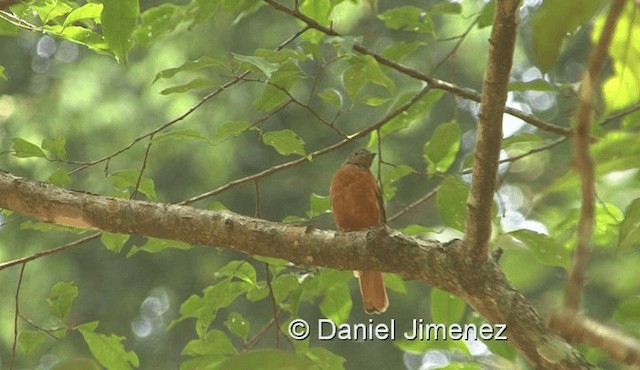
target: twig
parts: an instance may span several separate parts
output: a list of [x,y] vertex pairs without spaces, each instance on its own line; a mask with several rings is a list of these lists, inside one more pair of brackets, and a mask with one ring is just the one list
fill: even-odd
[[[217,89],[203,97],[200,101],[176,118],[164,124],[149,132],[135,138],[131,142],[115,152],[109,155],[99,159],[85,163],[69,172],[70,175],[83,170],[91,166],[104,162],[108,162],[113,158],[124,152],[145,138],[149,138],[175,124],[185,119],[209,100],[218,95],[230,87],[241,81],[252,72],[248,70],[230,80]],[[305,32],[309,28],[305,27],[281,43],[275,50],[280,50]]]
[[0,270],[19,264],[23,264],[36,259],[53,254],[58,253],[71,248],[79,246],[86,242],[96,239],[100,237],[101,233],[96,233],[77,240],[60,246],[36,253],[32,255],[1,263],[0,264]]
[[350,135],[346,138],[332,145],[308,154],[308,155],[279,165],[273,166],[260,172],[238,179],[232,181],[218,188],[182,201],[176,204],[183,205],[190,204],[209,197],[217,195],[234,187],[242,184],[269,176],[282,170],[296,166],[301,164],[307,162],[307,158],[316,158],[331,152],[357,139],[365,136],[388,122],[408,109],[422,98],[431,89],[426,85],[407,102],[371,126],[365,129]]
[[141,167],[137,179],[136,184],[130,196],[130,199],[135,199],[136,195],[138,192],[142,178],[148,162],[148,158],[151,146],[152,146],[153,142],[153,135],[151,135],[146,146]]
[[488,243],[491,235],[492,225],[491,213],[493,206],[493,195],[496,189],[498,164],[502,135],[502,124],[503,110],[507,97],[507,90],[517,31],[517,13],[519,5],[519,0],[498,0],[496,4],[493,27],[489,43],[489,54],[482,89],[483,93],[477,128],[476,140],[475,159],[473,167],[471,188],[467,200],[466,228],[464,245],[471,257],[478,263],[485,262],[488,258]]
[[254,180],[254,188],[256,196],[255,203],[255,218],[262,218],[261,215],[261,197],[260,192],[259,179]]
[[387,222],[389,223],[393,221],[409,211],[430,199],[440,190],[440,184],[431,191],[415,201],[408,205],[404,208],[388,218]]
[[12,370],[13,370],[14,366],[14,362],[16,357],[17,341],[18,337],[18,319],[20,311],[19,308],[19,299],[20,291],[24,274],[25,267],[27,262],[23,262],[21,267],[17,285],[15,297],[15,302],[14,325],[14,333],[12,349],[12,354],[11,361],[9,367]]
[[586,72],[583,78],[578,96],[579,98],[576,116],[576,127],[574,137],[574,160],[577,172],[581,178],[581,206],[577,234],[577,244],[573,257],[573,262],[567,282],[565,293],[565,310],[578,312],[580,306],[581,296],[584,283],[584,276],[590,250],[590,245],[595,219],[595,170],[590,151],[590,138],[593,92],[606,57],[610,43],[614,33],[617,21],[626,3],[626,0],[615,0],[612,4],[605,23],[600,39],[590,54]]
[[[471,101],[481,102],[481,95],[468,90],[451,83],[431,77],[421,72],[386,58],[355,42],[353,49],[361,54],[373,57],[377,62],[405,75],[428,83],[432,88],[437,89],[444,90]],[[534,116],[517,109],[503,106],[503,111],[524,121],[542,130],[556,133],[565,136],[571,136],[571,130],[546,122]],[[296,9],[292,9],[285,6],[275,0],[263,0],[277,10],[290,15],[304,22],[310,28],[315,29],[329,36],[342,36],[333,30],[320,24],[313,19],[307,16]]]

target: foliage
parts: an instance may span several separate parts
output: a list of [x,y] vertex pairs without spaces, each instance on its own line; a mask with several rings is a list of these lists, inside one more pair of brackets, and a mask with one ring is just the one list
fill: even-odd
[[[172,203],[200,195],[194,206],[225,209],[279,221],[333,228],[327,194],[330,177],[348,149],[313,157],[313,153],[343,141],[380,150],[374,170],[382,185],[391,226],[408,234],[447,241],[464,233],[470,166],[473,161],[477,104],[447,89],[424,90],[423,80],[392,64],[453,83],[470,93],[477,89],[483,73],[494,2],[296,0],[300,12],[334,33],[306,28],[300,20],[261,0],[209,0],[169,1],[106,0],[98,2],[30,0],[0,12],[0,138],[3,169],[60,186],[114,196]],[[337,324],[368,321],[361,312],[351,272],[300,267],[281,260],[189,246],[183,243],[139,236],[102,233],[98,244],[29,262],[22,281],[14,270],[3,270],[3,296],[12,298],[20,285],[19,350],[12,354],[14,301],[7,298],[1,304],[0,358],[16,358],[17,368],[56,364],[54,368],[281,369],[399,368],[419,368],[432,355],[444,355],[450,365],[477,369],[482,363],[515,365],[520,359],[509,342],[485,341],[479,352],[473,343],[450,341],[395,342],[295,341],[286,333],[292,320],[328,318]],[[640,216],[637,137],[640,70],[636,67],[639,47],[637,10],[629,2],[609,49],[611,65],[602,81],[593,134],[599,203],[585,310],[603,321],[615,322],[633,335],[640,336],[638,254]],[[505,249],[501,264],[506,276],[543,311],[561,307],[564,279],[575,244],[579,205],[579,179],[572,167],[569,140],[538,127],[525,114],[526,122],[506,115],[492,247]],[[567,130],[591,41],[598,40],[606,14],[606,1],[590,0],[579,5],[559,0],[524,6],[508,105]],[[392,291],[390,312],[372,319],[375,323],[398,319],[398,330],[408,330],[410,317],[436,323],[486,323],[458,297],[386,274],[385,281]],[[2,261],[7,261],[73,241],[80,230],[34,222],[4,209],[2,213]],[[242,188],[236,180],[270,169]],[[276,170],[276,166],[303,158],[302,164]],[[602,356],[591,360],[604,368],[612,364]],[[435,189],[436,195],[413,204]]]

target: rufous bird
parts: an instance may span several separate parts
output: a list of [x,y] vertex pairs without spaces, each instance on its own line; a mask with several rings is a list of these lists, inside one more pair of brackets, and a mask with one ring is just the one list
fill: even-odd
[[[369,229],[378,226],[386,221],[382,198],[379,188],[373,175],[369,169],[376,154],[365,149],[359,148],[351,152],[332,178],[330,188],[330,194],[334,220],[339,231],[359,231]],[[389,304],[385,286],[381,272],[373,271],[358,271],[360,291],[365,312],[369,314],[385,312]]]

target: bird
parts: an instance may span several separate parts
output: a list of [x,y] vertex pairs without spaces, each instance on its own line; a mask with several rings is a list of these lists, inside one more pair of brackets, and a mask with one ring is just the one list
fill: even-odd
[[[330,196],[335,224],[340,231],[359,231],[369,229],[385,223],[385,213],[381,193],[376,181],[370,170],[371,165],[376,154],[361,147],[351,152],[332,178],[330,185]],[[364,309],[367,314],[381,313],[385,312],[389,304],[388,298],[381,271],[358,271],[359,285]]]

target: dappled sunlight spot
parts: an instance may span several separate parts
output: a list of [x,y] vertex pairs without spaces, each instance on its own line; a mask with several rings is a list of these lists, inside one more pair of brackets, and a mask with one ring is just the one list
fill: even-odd
[[33,57],[31,66],[33,71],[37,73],[43,73],[47,71],[48,71],[51,66],[52,62],[49,58],[44,58],[37,55]]
[[169,297],[169,293],[165,287],[157,287],[150,290],[149,294],[142,302],[140,306],[140,314],[131,321],[131,330],[139,339],[147,338],[155,334],[164,332],[166,322],[165,317],[171,306],[171,301]]
[[557,102],[556,98],[555,93],[540,91],[528,91],[524,93],[524,96],[529,105],[536,111],[546,111],[551,109],[555,107]]
[[3,123],[5,121],[11,116],[15,109],[15,98],[9,95],[0,96],[0,123]]
[[[503,116],[503,138],[509,137],[515,134],[523,128],[526,124],[523,120],[512,115],[504,113]],[[508,92],[506,104],[509,107],[517,109],[529,114],[531,113],[531,109],[526,105],[514,100],[514,92]]]
[[77,60],[79,55],[79,49],[78,45],[67,41],[62,41],[59,46],[56,54],[55,55],[55,59],[60,61],[64,63],[68,63],[73,62]]
[[534,220],[526,219],[522,213],[515,211],[507,211],[504,215],[500,220],[501,227],[505,233],[506,233],[518,230],[527,230],[532,231],[539,234],[549,235],[547,227],[542,223],[538,221]]
[[49,58],[55,54],[57,48],[56,41],[51,37],[47,35],[43,35],[38,41],[36,47],[36,53],[39,57],[44,58]]
[[498,209],[500,213],[504,213],[509,211],[521,209],[525,204],[526,201],[523,193],[519,187],[514,185],[506,184],[501,186],[497,192],[497,201]]
[[139,338],[146,338],[150,336],[153,332],[153,327],[152,320],[146,317],[142,316],[138,316],[132,320],[131,325],[132,332]]

